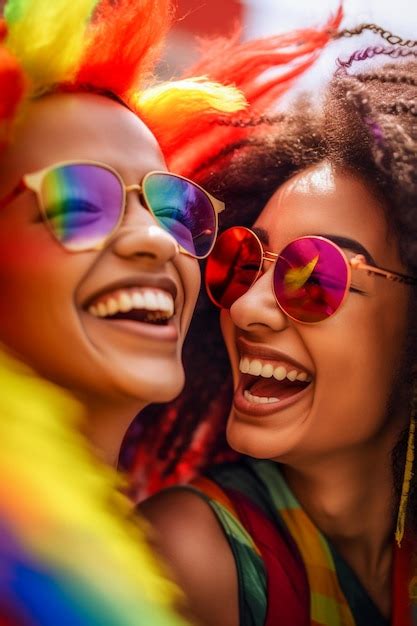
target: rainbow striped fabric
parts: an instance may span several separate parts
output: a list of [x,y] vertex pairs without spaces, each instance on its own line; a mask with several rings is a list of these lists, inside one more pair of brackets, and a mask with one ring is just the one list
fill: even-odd
[[408,568],[410,544],[406,543],[401,551],[403,557],[395,559],[397,573],[393,576],[397,595],[394,599],[394,615],[391,622],[383,617],[352,570],[302,509],[286,483],[277,463],[246,458],[239,462],[226,464],[213,469],[204,477],[193,481],[192,488],[209,503],[220,521],[235,557],[238,574],[239,586],[240,626],[264,626],[267,614],[268,599],[267,594],[267,573],[257,546],[239,518],[231,493],[238,492],[246,497],[271,519],[279,532],[284,536],[289,533],[304,564],[310,592],[310,625],[315,626],[409,626],[417,623],[414,615],[412,622],[408,594]]

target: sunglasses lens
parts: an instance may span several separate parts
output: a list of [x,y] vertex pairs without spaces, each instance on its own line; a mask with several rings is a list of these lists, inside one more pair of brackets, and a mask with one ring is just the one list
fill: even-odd
[[281,253],[274,268],[274,288],[277,299],[283,311],[291,317],[301,322],[311,323],[321,321],[331,316],[341,304],[345,296],[348,279],[348,267],[346,261],[338,248],[330,242],[317,237],[304,237],[290,243]]
[[216,236],[216,214],[210,198],[205,192],[192,182],[169,173],[150,173],[143,182],[143,192],[147,203],[159,225],[172,235],[178,244],[194,257],[203,258],[209,254]]
[[105,239],[118,223],[123,206],[123,191],[121,183],[115,174],[109,170],[92,164],[69,164],[54,169],[47,173],[43,180],[41,194],[47,221],[53,233],[64,247],[72,251],[93,249]]
[[221,308],[229,309],[235,301],[248,291],[255,280],[262,264],[262,250],[256,237],[247,228],[235,227],[227,230],[219,237],[207,262],[205,278],[207,291],[213,302]]

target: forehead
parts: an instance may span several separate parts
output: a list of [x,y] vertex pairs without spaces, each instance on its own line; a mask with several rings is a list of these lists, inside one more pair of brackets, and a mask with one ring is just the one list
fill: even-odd
[[388,245],[396,249],[396,242],[391,241],[382,205],[370,188],[359,178],[347,172],[343,173],[336,171],[330,163],[324,162],[299,173],[282,185],[273,195],[254,224],[268,231],[270,248],[277,251],[294,238],[305,235],[320,234],[332,234],[355,239],[364,245],[374,257],[380,259]]
[[85,159],[105,162],[127,173],[131,171],[136,176],[155,169],[165,169],[164,161],[156,140],[149,129],[126,107],[103,96],[92,94],[54,94],[42,98],[32,103],[17,130],[14,139],[3,160],[2,169],[5,176],[12,177],[40,169],[58,161]]

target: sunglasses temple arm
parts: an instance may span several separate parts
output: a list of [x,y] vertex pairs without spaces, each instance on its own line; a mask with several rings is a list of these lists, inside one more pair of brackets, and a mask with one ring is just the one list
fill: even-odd
[[14,189],[8,194],[4,197],[0,199],[0,209],[4,208],[9,204],[17,197],[26,190],[26,186],[23,180],[23,178]]
[[351,263],[352,269],[359,269],[364,270],[374,275],[380,276],[389,280],[396,282],[400,282],[410,284],[417,284],[417,279],[409,276],[394,272],[391,272],[378,267],[369,265],[365,263],[358,259],[352,259]]

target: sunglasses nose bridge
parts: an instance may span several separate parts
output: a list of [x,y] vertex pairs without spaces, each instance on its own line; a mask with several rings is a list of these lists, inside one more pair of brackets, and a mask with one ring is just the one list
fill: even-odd
[[132,191],[136,191],[135,190],[139,193],[141,193],[142,189],[142,186],[139,184],[133,184],[125,187],[126,194]]
[[278,253],[274,253],[269,251],[264,251],[263,254],[263,261],[275,262],[279,255]]

